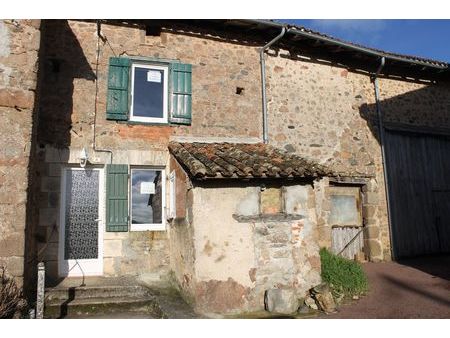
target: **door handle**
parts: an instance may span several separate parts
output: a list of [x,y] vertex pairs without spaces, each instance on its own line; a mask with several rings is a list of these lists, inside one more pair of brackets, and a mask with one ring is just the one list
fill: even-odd
[[93,221],[98,222],[102,221],[102,219],[96,219]]

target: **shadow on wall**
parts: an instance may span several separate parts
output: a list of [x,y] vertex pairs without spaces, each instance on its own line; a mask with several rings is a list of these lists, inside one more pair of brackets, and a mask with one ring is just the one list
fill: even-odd
[[[401,258],[450,252],[450,231],[447,226],[450,221],[450,188],[447,177],[450,166],[450,93],[449,83],[444,82],[430,85],[380,101],[383,117],[383,123],[386,130],[385,137],[386,168],[388,173],[391,214],[391,235],[394,255],[397,259]],[[366,122],[376,140],[380,143],[378,120],[375,104],[361,104],[360,115]],[[380,89],[381,94],[395,88],[383,88],[383,80]],[[402,82],[395,85],[401,86]]]
[[[382,99],[384,91],[392,91],[392,87],[387,88],[383,87],[383,79],[379,83],[379,88],[381,97],[380,104],[383,117],[384,126],[390,129],[401,129],[407,126],[418,127],[425,132],[430,128],[437,130],[447,129],[447,134],[450,129],[450,83],[446,83],[434,84],[396,96],[386,99]],[[376,140],[380,143],[376,105],[364,103],[359,108],[360,115],[366,122]],[[376,92],[373,92],[374,97]]]
[[[26,231],[24,270],[24,290],[30,301],[34,301],[36,289],[36,280],[37,264],[42,258],[45,251],[38,252],[38,244],[47,243],[47,227],[38,226],[40,200],[40,178],[41,164],[44,160],[45,155],[43,151],[36,152],[38,144],[41,150],[45,144],[51,144],[58,148],[70,146],[70,135],[73,125],[73,105],[74,79],[81,78],[91,81],[95,81],[95,74],[88,62],[78,41],[68,24],[67,20],[42,20],[40,30],[41,31],[37,78],[37,85],[34,105],[33,118],[32,140],[30,154],[29,180],[26,217],[27,221]],[[61,158],[61,162],[68,160]],[[56,229],[56,224],[51,225]]]
[[40,71],[43,73],[40,88],[40,97],[38,141],[41,144],[52,144],[58,147],[65,147],[70,145],[70,133],[73,127],[73,103],[74,79],[78,78],[95,81],[96,77],[94,72],[89,63],[77,38],[68,24],[67,20],[43,20],[41,30],[42,38],[41,46],[44,50]]
[[[37,275],[37,266],[38,262],[37,255],[37,244],[36,240],[38,220],[38,210],[36,206],[39,205],[39,194],[40,184],[38,168],[38,157],[36,152],[37,142],[37,134],[39,114],[40,88],[42,80],[42,76],[41,65],[43,57],[43,50],[39,47],[38,58],[38,65],[36,83],[36,88],[33,105],[32,116],[32,123],[30,151],[28,173],[27,199],[26,204],[26,217],[25,236],[24,259],[24,282],[23,286],[24,295],[30,303],[34,302],[36,297]],[[40,39],[39,46],[42,46],[42,33]]]
[[[173,22],[169,23],[169,28],[162,27],[167,23],[167,19],[159,23],[161,26],[161,32],[168,33],[176,32],[177,35],[183,35],[191,37],[200,37],[204,39],[238,45],[244,45],[254,47],[263,47],[266,43],[279,34],[279,29],[273,29],[273,36],[269,35],[264,38],[257,34],[249,35],[244,32],[240,29],[229,26],[224,29],[223,25],[219,24],[216,26],[207,27],[193,26],[191,21],[184,24],[181,22]],[[149,20],[154,22],[154,24],[158,24],[158,22],[154,20]]]

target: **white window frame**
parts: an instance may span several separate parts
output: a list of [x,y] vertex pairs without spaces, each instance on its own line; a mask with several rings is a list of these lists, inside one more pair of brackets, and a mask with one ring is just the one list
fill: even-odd
[[176,218],[176,176],[175,171],[172,171],[169,175],[169,206],[168,219],[172,219]]
[[[165,231],[166,229],[165,213],[166,199],[166,177],[165,168],[157,167],[148,167],[134,166],[130,168],[129,189],[129,216],[130,231]],[[161,219],[161,223],[135,224],[132,223],[133,218],[132,217],[132,179],[134,170],[144,170],[161,171],[162,193],[162,204],[161,206],[162,210]]]
[[[129,121],[141,122],[152,123],[168,123],[168,79],[169,67],[160,65],[148,64],[136,63],[132,63],[131,72],[131,93],[130,116]],[[163,88],[163,118],[150,117],[134,116],[134,109],[133,105],[134,99],[134,86],[135,68],[142,68],[158,70],[163,70],[164,83]]]

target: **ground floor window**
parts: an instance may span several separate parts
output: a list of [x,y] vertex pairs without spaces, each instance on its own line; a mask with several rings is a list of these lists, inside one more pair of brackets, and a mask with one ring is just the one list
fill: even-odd
[[131,170],[130,209],[130,222],[132,231],[154,230],[164,230],[164,225],[163,214],[165,202],[164,198],[165,194],[164,184],[165,180],[163,169],[133,168]]

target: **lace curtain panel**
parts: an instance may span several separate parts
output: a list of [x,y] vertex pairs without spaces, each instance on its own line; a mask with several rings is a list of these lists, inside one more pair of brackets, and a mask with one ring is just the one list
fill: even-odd
[[66,178],[66,186],[65,231],[65,248],[64,256],[65,260],[74,259],[94,259],[98,257],[98,224],[96,220],[99,218],[98,208],[99,202],[99,170],[68,170]]

